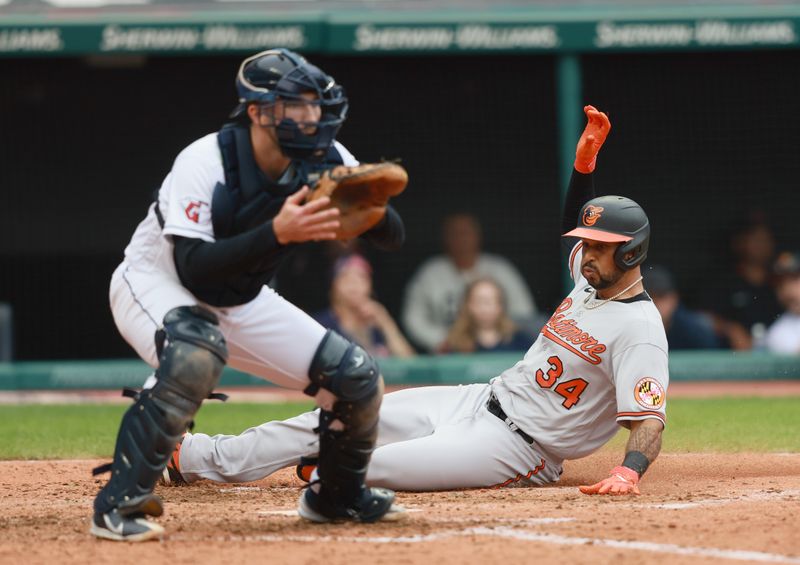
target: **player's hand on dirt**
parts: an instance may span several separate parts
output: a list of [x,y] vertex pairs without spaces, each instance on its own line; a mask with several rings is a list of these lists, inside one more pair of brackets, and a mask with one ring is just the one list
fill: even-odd
[[279,243],[283,244],[322,240],[332,240],[336,238],[336,231],[340,225],[338,218],[340,213],[338,208],[324,209],[330,204],[330,200],[327,196],[304,204],[304,201],[309,191],[309,187],[305,186],[303,188],[288,197],[281,209],[273,220],[273,229]]
[[576,150],[576,157],[574,165],[575,169],[581,173],[588,174],[594,171],[596,164],[597,155],[605,140],[611,128],[611,125],[607,115],[590,105],[584,106],[584,111],[587,117],[587,124],[578,142]]
[[595,484],[586,486],[578,486],[581,493],[590,495],[597,494],[623,495],[628,494],[640,495],[640,492],[638,487],[639,475],[633,470],[623,466],[618,466],[611,470],[610,476]]

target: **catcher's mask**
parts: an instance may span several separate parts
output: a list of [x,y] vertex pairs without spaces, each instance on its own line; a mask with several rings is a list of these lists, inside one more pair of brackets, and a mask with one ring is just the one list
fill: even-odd
[[317,96],[313,103],[320,106],[320,120],[313,124],[304,124],[302,129],[294,119],[283,117],[274,125],[281,150],[288,158],[316,161],[322,160],[333,143],[337,133],[346,118],[348,101],[343,89],[335,80],[298,54],[282,47],[261,52],[246,59],[241,63],[236,79],[236,86],[239,97],[239,104],[231,114],[230,118],[239,118],[244,114],[249,103],[255,103],[266,106],[274,105],[277,99],[308,102],[300,95],[311,92]]
[[[595,198],[585,203],[580,212],[576,228],[564,234],[563,237],[575,237],[611,243],[620,243],[614,254],[615,263],[621,270],[629,270],[642,263],[647,256],[650,236],[650,223],[644,211],[635,201],[625,197],[609,195]],[[632,256],[626,260],[625,256],[632,252]]]

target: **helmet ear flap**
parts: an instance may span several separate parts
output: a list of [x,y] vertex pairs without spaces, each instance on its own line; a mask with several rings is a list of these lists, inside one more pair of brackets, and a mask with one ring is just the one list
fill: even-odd
[[[647,249],[646,242],[639,237],[636,237],[629,242],[621,243],[615,251],[614,256],[615,264],[622,270],[630,270],[643,262],[647,256]],[[630,254],[633,255],[629,258],[625,257]]]

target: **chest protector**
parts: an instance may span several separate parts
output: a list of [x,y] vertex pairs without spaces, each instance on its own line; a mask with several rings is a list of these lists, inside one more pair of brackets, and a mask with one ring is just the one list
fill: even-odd
[[[313,165],[298,161],[293,162],[293,176],[286,182],[273,182],[260,170],[255,161],[248,127],[237,124],[226,124],[219,132],[217,138],[221,153],[225,179],[224,183],[217,183],[212,196],[211,211],[214,235],[217,240],[233,237],[250,230],[274,218],[284,204],[286,197],[295,192],[323,169],[343,162],[336,148],[331,147],[323,163]],[[258,264],[250,266],[247,271],[231,277],[222,285],[206,288],[191,288],[192,293],[208,304],[221,307],[242,304],[252,300],[274,275],[283,259],[295,248],[291,245],[275,247],[274,252],[266,254]],[[156,204],[155,211],[162,229],[165,223]]]
[[218,183],[214,189],[211,208],[213,229],[216,239],[229,237],[242,233],[274,217],[280,209],[286,197],[300,188],[306,176],[306,172],[302,166],[296,168],[296,173],[290,181],[284,184],[272,183],[255,163],[249,129],[237,124],[228,124],[221,129],[217,137],[222,157],[225,177],[225,184]]
[[226,124],[218,134],[218,142],[221,152],[225,177],[225,184],[217,184],[213,193],[211,210],[214,233],[217,239],[233,236],[253,228],[274,217],[279,211],[287,197],[298,190],[323,169],[344,163],[335,147],[331,146],[323,163],[315,164],[299,161],[292,162],[296,172],[291,179],[284,183],[277,183],[270,180],[256,165],[248,127],[237,124]]

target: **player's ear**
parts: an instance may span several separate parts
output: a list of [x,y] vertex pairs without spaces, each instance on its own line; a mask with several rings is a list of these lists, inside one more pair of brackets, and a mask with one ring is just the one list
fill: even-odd
[[247,113],[252,123],[258,125],[259,121],[260,110],[257,104],[247,104]]

